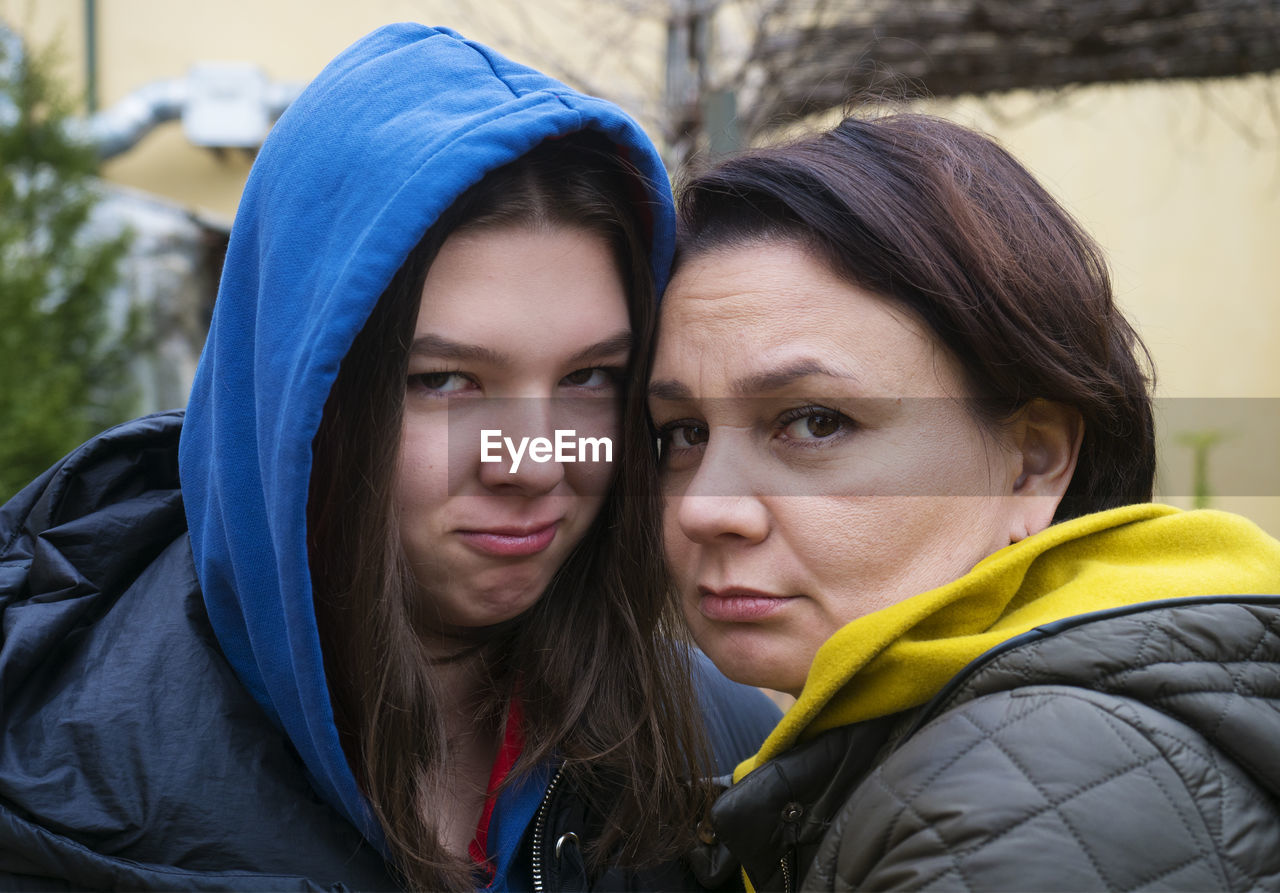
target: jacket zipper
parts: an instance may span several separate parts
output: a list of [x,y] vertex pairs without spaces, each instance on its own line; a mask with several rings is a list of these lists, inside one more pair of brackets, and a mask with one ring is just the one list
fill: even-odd
[[780,860],[783,878],[783,885],[784,893],[792,893],[793,889],[790,861],[788,856],[784,855]]
[[542,860],[545,843],[544,839],[551,800],[554,792],[560,781],[565,768],[561,765],[549,782],[542,801],[535,816],[532,862],[532,883],[534,893],[544,893]]

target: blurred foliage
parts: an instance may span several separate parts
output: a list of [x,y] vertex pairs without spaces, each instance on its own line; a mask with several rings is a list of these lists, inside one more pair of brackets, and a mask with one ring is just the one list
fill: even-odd
[[1202,509],[1212,507],[1213,493],[1209,478],[1209,452],[1227,437],[1226,433],[1216,429],[1183,432],[1178,435],[1178,442],[1192,450],[1192,508]]
[[66,124],[75,108],[67,90],[54,79],[52,50],[28,51],[20,56],[0,42],[0,503],[7,499],[63,455],[95,433],[128,417],[136,405],[130,366],[138,341],[136,314],[111,297],[129,241],[127,232],[95,237],[89,215],[99,196],[95,175],[98,163],[93,147],[76,139]]

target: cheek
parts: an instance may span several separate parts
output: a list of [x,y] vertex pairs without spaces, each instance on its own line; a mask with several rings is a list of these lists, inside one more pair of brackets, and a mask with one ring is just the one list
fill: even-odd
[[980,561],[1008,543],[1008,537],[1002,531],[1001,501],[988,497],[952,497],[920,508],[931,511],[927,526],[923,522],[917,530],[917,553],[921,558],[910,580],[914,592],[921,592],[941,586],[963,577]]
[[848,555],[862,552],[860,531],[876,525],[875,518],[878,499],[846,496],[782,496],[768,499],[768,507],[772,522],[771,536],[810,567],[818,568],[837,560],[842,567],[850,562]]
[[602,498],[616,474],[622,460],[621,448],[620,400],[602,398],[574,398],[558,401],[553,406],[553,422],[556,430],[571,432],[567,442],[568,452],[577,460],[564,464],[566,478],[578,494]]
[[779,523],[777,534],[789,543],[797,565],[806,572],[815,591],[829,596],[832,603],[825,606],[839,625],[884,605],[887,597],[892,569],[904,557],[894,537],[901,529],[886,503],[895,501],[884,497],[794,500]]
[[663,535],[664,551],[668,566],[680,589],[684,590],[693,572],[695,544],[684,534],[677,520],[678,500],[669,498],[664,501],[663,520]]
[[451,472],[447,442],[447,426],[438,425],[434,419],[411,418],[407,416],[402,431],[396,474],[396,499],[401,508],[421,511],[440,505],[447,497],[451,488]]
[[951,534],[966,521],[952,515],[953,500],[934,500],[908,496],[869,496],[853,498],[791,500],[783,516],[779,513],[777,534],[785,536],[799,568],[803,568],[834,628],[946,582],[965,572],[953,559],[955,547]]
[[826,567],[835,572],[827,581],[846,592],[846,601],[857,602],[852,607],[846,606],[846,620],[878,610],[953,581],[967,573],[977,562],[1003,545],[993,533],[996,528],[993,501],[982,497],[923,497],[900,496],[863,499],[856,517],[845,518],[839,525],[846,531],[844,539],[826,542]]
[[902,467],[913,475],[912,489],[906,492],[925,497],[992,497],[1004,494],[1006,470],[1013,455],[995,435],[986,435],[963,402],[949,397],[925,400],[923,418],[918,427],[928,435],[916,438],[914,443],[904,444]]
[[968,572],[978,561],[1009,543],[1007,517],[1016,470],[1015,455],[981,431],[960,402],[948,400],[937,402],[940,418],[934,419],[931,436],[918,438],[914,444],[904,444],[901,461],[901,498],[888,500],[890,518],[880,520],[881,527],[905,564],[903,575],[912,590],[908,595],[951,582]]
[[564,464],[566,478],[577,495],[590,497],[598,502],[603,499],[614,480],[623,460],[618,424],[605,419],[599,419],[593,424],[577,424],[571,428],[577,433],[572,446],[573,454],[577,461]]
[[617,454],[614,462],[590,461],[591,451],[587,449],[588,460],[564,464],[565,478],[575,495],[590,502],[593,506],[598,507],[603,501],[614,479],[617,463]]

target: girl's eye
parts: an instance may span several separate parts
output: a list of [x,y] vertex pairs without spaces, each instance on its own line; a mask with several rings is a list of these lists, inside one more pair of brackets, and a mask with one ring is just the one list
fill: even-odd
[[409,376],[410,385],[433,394],[446,395],[458,393],[475,388],[475,382],[462,373],[454,372],[433,372],[417,374]]
[[854,423],[848,417],[836,411],[814,406],[808,406],[787,413],[782,420],[783,424],[782,435],[789,440],[802,441],[815,441],[831,438],[850,429]]
[[616,383],[619,374],[619,370],[603,367],[590,367],[571,372],[562,379],[562,383],[573,387],[590,388],[603,388],[610,387]]

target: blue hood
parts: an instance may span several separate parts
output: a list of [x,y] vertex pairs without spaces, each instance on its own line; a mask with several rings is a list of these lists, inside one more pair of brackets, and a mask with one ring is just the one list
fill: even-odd
[[195,562],[212,626],[223,651],[248,690],[290,737],[321,795],[376,844],[382,838],[341,751],[325,681],[308,567],[305,524],[312,441],[343,357],[393,275],[433,221],[469,186],[546,139],[588,129],[605,134],[645,177],[653,263],[658,284],[665,281],[672,251],[674,218],[668,180],[660,159],[639,126],[614,105],[582,94],[446,29],[403,24],[380,29],[356,43],[328,65],[275,125],[251,172],[237,213],[210,331],[193,387],[180,444],[180,473]]

